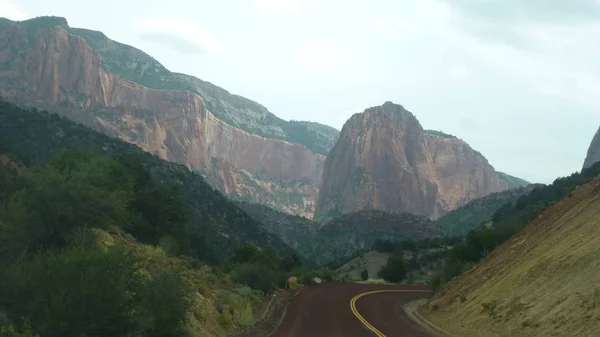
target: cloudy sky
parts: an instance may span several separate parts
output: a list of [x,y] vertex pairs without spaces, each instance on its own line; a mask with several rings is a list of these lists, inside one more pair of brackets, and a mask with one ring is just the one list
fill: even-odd
[[281,118],[317,121],[340,129],[350,115],[389,100],[402,105],[416,115],[425,128],[436,129],[459,136],[485,155],[495,168],[535,182],[551,182],[555,177],[569,174],[580,169],[590,142],[600,123],[600,0],[254,0],[109,0],[99,1],[63,0],[0,0],[0,15],[18,20],[43,15],[65,16],[71,26],[100,30],[114,40],[133,45],[147,52],[172,70],[196,76],[261,103]]

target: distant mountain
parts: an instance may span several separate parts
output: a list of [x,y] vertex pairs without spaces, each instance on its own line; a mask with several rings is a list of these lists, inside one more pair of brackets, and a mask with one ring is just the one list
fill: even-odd
[[512,176],[502,172],[497,172],[499,177],[503,180],[508,183],[509,189],[514,189],[522,187],[525,187],[531,184],[531,183],[523,179]]
[[415,116],[400,105],[388,101],[381,106],[373,107],[354,115],[345,123],[337,143],[327,157],[316,212],[317,218],[349,213],[366,208],[379,209],[388,212],[408,212],[434,219],[477,198],[508,189],[511,184],[502,179],[481,153],[474,150],[465,142],[455,137],[438,131],[424,130]]
[[[309,216],[313,214],[326,156],[340,132],[330,127],[310,122],[282,120],[254,101],[232,94],[221,88],[191,76],[171,72],[153,58],[138,49],[110,40],[101,32],[69,27],[65,19],[57,17],[40,17],[20,22],[0,19],[0,95],[12,103],[58,113],[103,133],[137,145],[146,151],[157,155],[164,159],[183,164],[207,177],[211,184],[233,198],[266,204],[287,212]],[[290,197],[280,195],[277,191],[300,184],[306,188],[286,192]],[[244,186],[234,185],[239,182],[248,184]],[[220,162],[225,165],[213,165]]]
[[190,217],[188,226],[194,232],[202,235],[211,249],[220,256],[227,256],[237,245],[249,243],[262,247],[272,247],[281,254],[293,252],[292,248],[286,244],[277,236],[266,231],[260,222],[249,216],[237,206],[207,184],[201,176],[191,171],[184,166],[163,160],[154,155],[145,152],[136,146],[104,135],[54,114],[32,110],[25,110],[8,103],[0,101],[0,135],[2,146],[13,156],[29,166],[48,160],[53,154],[63,149],[86,147],[110,155],[124,154],[139,161],[157,180],[175,182],[182,186],[184,194],[189,210]]
[[592,141],[588,149],[587,155],[583,166],[583,170],[590,167],[594,164],[600,161],[600,129],[599,129],[594,136]]

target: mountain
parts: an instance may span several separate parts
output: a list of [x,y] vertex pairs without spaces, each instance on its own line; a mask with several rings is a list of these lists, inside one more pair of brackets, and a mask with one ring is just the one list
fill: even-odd
[[[313,214],[326,155],[332,147],[339,132],[332,128],[312,122],[285,121],[275,116],[260,104],[228,92],[214,85],[191,76],[171,72],[151,57],[138,49],[110,40],[101,32],[70,27],[63,17],[41,17],[19,22],[0,18],[0,93],[7,101],[28,107],[33,107],[56,113],[103,133],[137,145],[146,151],[157,155],[164,159],[182,164],[204,175],[213,187],[218,187],[227,195],[237,199],[263,203],[287,212],[308,216]],[[295,190],[288,186],[303,186]],[[241,187],[237,183],[247,184]]]
[[527,226],[496,249],[483,261],[439,290],[428,304],[420,309],[422,314],[439,326],[456,336],[512,336],[516,337],[561,336],[596,336],[600,328],[600,307],[597,302],[600,295],[598,284],[600,272],[600,228],[597,221],[600,216],[600,179],[596,178],[578,188],[534,218]]
[[591,167],[595,163],[600,161],[600,128],[596,133],[588,149],[587,155],[584,163],[583,168],[584,169]]
[[531,184],[531,183],[523,179],[512,176],[503,172],[497,172],[501,180],[503,180],[508,183],[509,190],[510,189],[515,189],[523,187],[525,187]]
[[263,247],[273,247],[279,254],[286,254],[294,251],[278,237],[264,230],[259,222],[248,215],[219,192],[208,185],[200,175],[191,171],[183,165],[165,161],[154,155],[145,152],[136,146],[102,134],[57,115],[33,110],[25,110],[8,103],[0,101],[0,134],[2,146],[13,156],[29,166],[47,161],[59,150],[86,147],[107,155],[121,155],[137,161],[159,181],[173,182],[181,186],[189,212],[188,227],[195,233],[203,237],[207,246],[221,257],[229,255],[237,245],[248,243]]
[[439,132],[425,131],[415,116],[400,105],[387,101],[381,106],[373,107],[354,115],[344,124],[338,141],[327,157],[315,215],[319,217],[348,213],[366,208],[377,209],[389,212],[407,212],[432,218],[437,218],[447,212],[478,198],[508,189],[510,184],[502,179],[484,157],[465,142],[455,137]]
[[370,249],[377,240],[397,240],[407,238],[417,239],[437,237],[442,235],[446,232],[427,218],[406,213],[388,213],[377,210],[366,210],[345,214],[341,216],[327,219],[324,223],[319,223],[306,218],[282,213],[271,209],[263,205],[256,205],[248,203],[238,203],[240,207],[256,220],[261,222],[267,231],[280,237],[289,245],[298,251],[312,264],[316,266],[326,264],[338,259],[346,257],[362,249]]
[[434,222],[439,226],[447,230],[450,235],[457,235],[464,236],[470,231],[479,227],[491,221],[496,211],[506,204],[513,204],[522,196],[527,194],[540,185],[531,184],[526,187],[516,188],[491,194],[487,196],[473,200],[465,205],[460,207],[445,214]]

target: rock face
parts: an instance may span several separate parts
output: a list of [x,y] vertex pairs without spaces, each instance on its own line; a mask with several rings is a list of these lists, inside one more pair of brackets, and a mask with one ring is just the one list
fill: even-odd
[[[45,17],[17,23],[0,18],[0,93],[6,100],[22,105],[56,112],[106,134],[120,138],[164,159],[185,164],[193,170],[202,172],[212,184],[225,194],[240,199],[263,203],[285,211],[306,216],[312,216],[324,165],[325,157],[337,134],[337,130],[315,123],[282,121],[255,102],[233,95],[211,84],[186,75],[171,73],[152,58],[137,49],[114,42],[99,32],[70,28],[63,18]],[[303,186],[292,191],[292,186]]]
[[399,105],[387,102],[381,106],[369,108],[365,112],[353,115],[343,127],[339,140],[329,154],[325,163],[323,179],[316,210],[316,216],[343,214],[363,209],[377,209],[389,212],[407,212],[428,217],[435,218],[474,199],[508,189],[508,183],[500,178],[494,169],[481,154],[475,151],[465,142],[457,138],[425,132],[414,115]]
[[583,170],[590,167],[594,164],[600,161],[600,128],[596,133],[592,141],[588,150],[587,155],[583,166]]

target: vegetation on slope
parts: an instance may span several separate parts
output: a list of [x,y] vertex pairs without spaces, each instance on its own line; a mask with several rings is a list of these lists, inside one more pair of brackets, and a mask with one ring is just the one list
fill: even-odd
[[600,162],[592,167],[566,177],[556,179],[551,185],[540,185],[535,187],[527,194],[520,196],[515,203],[508,203],[499,208],[494,214],[492,218],[493,225],[475,229],[468,234],[463,242],[454,246],[449,254],[449,258],[445,266],[432,281],[431,286],[438,287],[467,270],[487,256],[491,252],[518,232],[550,206],[569,195],[573,191],[600,174]]
[[184,90],[194,92],[202,97],[210,111],[221,120],[230,125],[251,133],[268,138],[281,139],[302,144],[315,153],[326,155],[333,146],[340,131],[321,124],[308,122],[286,121],[274,115],[263,106],[255,102],[240,96],[231,94],[220,87],[191,76],[171,72],[156,60],[139,49],[111,40],[101,32],[78,28],[69,27],[66,19],[59,17],[39,17],[18,23],[27,29],[31,38],[41,31],[59,26],[72,34],[82,37],[91,47],[99,52],[101,56],[102,67],[106,72],[115,74],[127,80],[138,83],[149,88],[175,90]]
[[[85,149],[59,151],[48,161],[31,165],[26,172],[15,168],[17,161],[13,159],[0,166],[0,327],[3,336],[165,336],[224,336],[254,323],[261,296],[284,286],[286,278],[293,274],[302,275],[301,282],[309,283],[314,275],[321,275],[324,280],[333,280],[334,276],[323,271],[309,271],[303,268],[298,255],[292,254],[279,258],[274,249],[243,245],[237,247],[230,259],[217,261],[216,257],[205,254],[205,247],[188,224],[189,214],[182,187],[172,182],[155,179],[135,157],[118,155],[111,156]],[[214,263],[213,268],[206,265],[207,259]],[[5,142],[0,142],[4,153],[7,148]]]
[[521,196],[530,192],[535,186],[531,185],[524,187],[513,189],[491,194],[485,197],[476,199],[459,208],[447,213],[435,221],[438,226],[447,230],[449,235],[464,236],[473,230],[491,221],[494,214],[501,207],[508,203],[514,203]]
[[346,261],[347,257],[352,255],[364,249],[370,249],[377,239],[382,239],[396,240],[404,238],[425,238],[438,236],[443,234],[443,230],[425,217],[417,216],[407,213],[388,213],[377,210],[366,210],[345,214],[341,216],[329,219],[321,224],[302,217],[285,214],[264,206],[245,203],[239,203],[240,207],[256,219],[260,219],[268,231],[279,236],[288,244],[296,249],[313,266],[326,266],[335,270],[333,262]]
[[[562,196],[561,200],[538,215],[521,231],[498,247],[480,264],[445,285],[423,309],[422,313],[439,326],[458,336],[488,336],[492,337],[509,336],[519,337],[564,336],[596,336],[600,330],[599,282],[600,278],[600,228],[597,223],[600,216],[600,178],[585,184],[586,178],[600,171],[597,165],[593,171],[563,179],[544,189],[546,198],[538,194],[533,195],[539,201]],[[583,184],[571,193],[566,191],[579,184]]]
[[[182,190],[185,208],[188,213],[186,227],[189,231],[196,250],[201,257],[211,259],[216,256],[226,256],[232,253],[234,248],[244,242],[264,247],[273,247],[278,255],[290,254],[293,250],[277,237],[261,228],[259,221],[253,219],[217,191],[212,189],[199,174],[191,172],[184,166],[162,160],[155,156],[147,153],[135,146],[101,134],[56,115],[35,110],[25,110],[0,101],[0,131],[6,147],[10,148],[11,154],[28,166],[46,161],[60,149],[71,149],[85,147],[92,149],[96,152],[121,158],[124,165],[137,172],[144,170],[155,180],[171,184],[163,189],[179,186]],[[156,198],[155,203],[160,203],[164,196],[161,190],[148,191],[147,198],[152,199],[153,194]],[[137,177],[146,181],[149,177]]]

